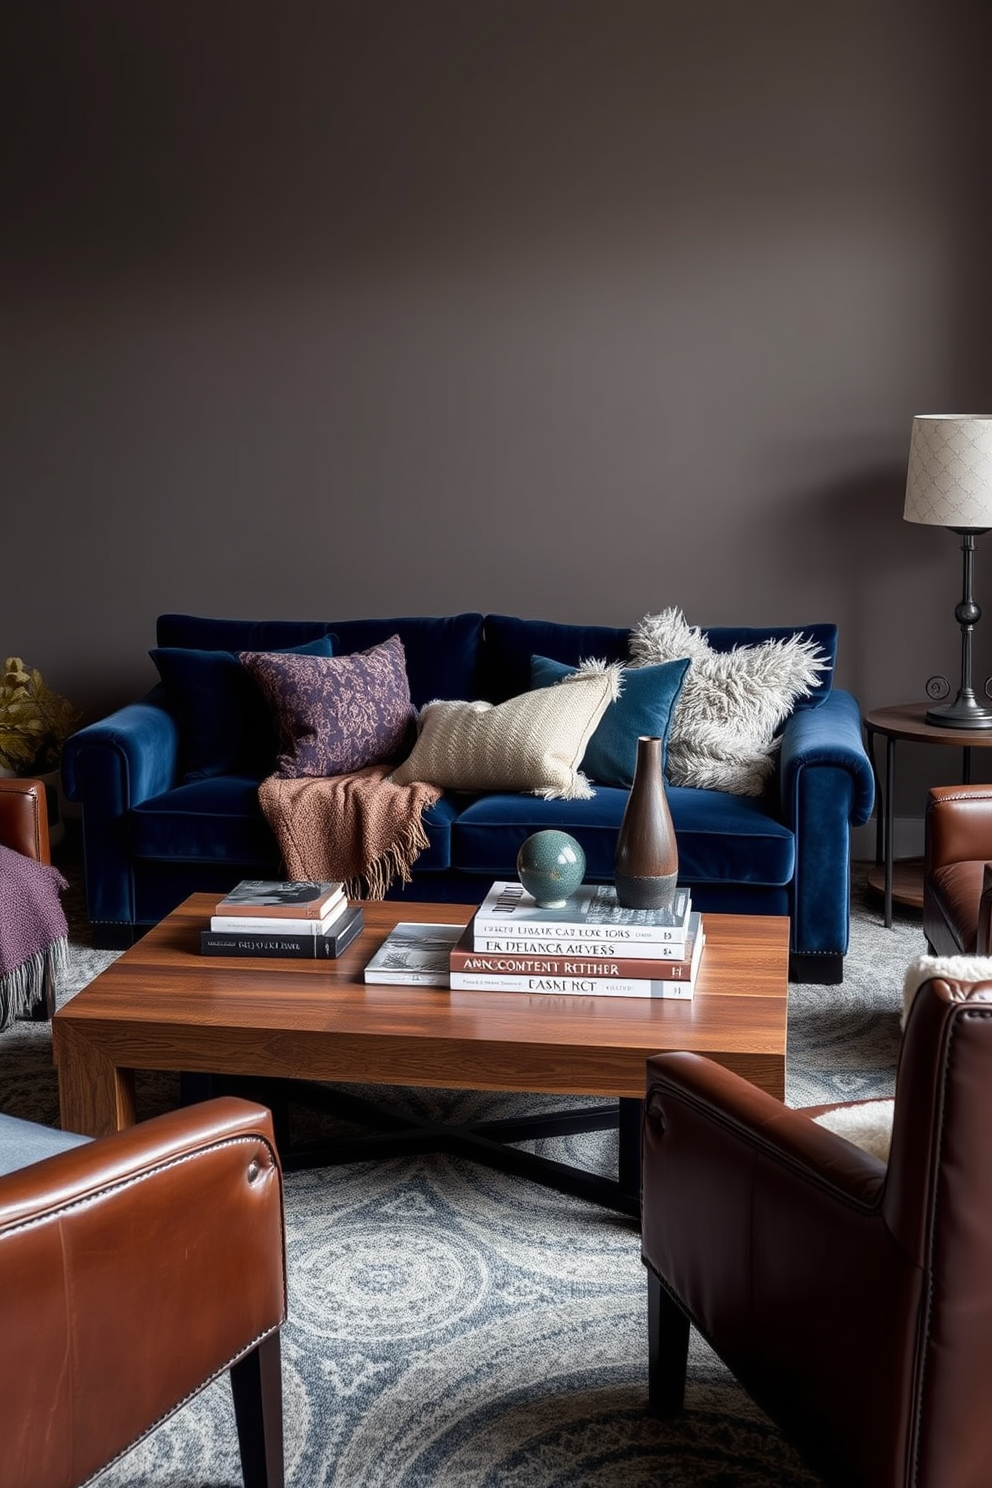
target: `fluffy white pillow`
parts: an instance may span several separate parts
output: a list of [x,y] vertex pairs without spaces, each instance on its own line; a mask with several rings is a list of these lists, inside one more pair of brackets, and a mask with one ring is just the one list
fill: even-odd
[[747,796],[760,796],[774,768],[778,731],[798,698],[808,694],[829,662],[815,641],[800,634],[722,653],[713,650],[698,627],[689,626],[681,609],[674,607],[643,618],[631,633],[630,648],[634,666],[652,665],[688,656],[691,664],[677,702],[668,743],[666,772],[672,784],[716,789]]
[[588,667],[549,687],[536,689],[496,705],[481,701],[433,701],[420,714],[418,739],[409,758],[390,775],[394,784],[403,785],[418,781],[456,790],[497,790],[529,792],[547,798],[589,798],[595,794],[579,768],[588,742],[609,704],[620,694],[621,663],[605,667]]

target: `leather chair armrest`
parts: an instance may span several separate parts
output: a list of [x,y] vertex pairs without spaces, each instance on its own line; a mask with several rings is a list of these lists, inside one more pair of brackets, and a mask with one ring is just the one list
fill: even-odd
[[[890,1234],[883,1212],[887,1165],[709,1061],[686,1053],[653,1056],[648,1062],[648,1088],[643,1130],[642,1257],[658,1283],[648,1294],[670,1300],[655,1311],[659,1358],[651,1398],[678,1400],[685,1330],[672,1319],[688,1316],[759,1403],[788,1396],[797,1400],[828,1399],[850,1438],[867,1440],[870,1419],[889,1410],[906,1386],[921,1296],[921,1271]],[[898,1320],[890,1329],[865,1326],[872,1317]],[[678,1346],[666,1354],[664,1333],[677,1336]],[[856,1367],[852,1366],[851,1339],[857,1339]],[[799,1318],[804,1346],[795,1347]],[[787,1359],[788,1386],[781,1384]]]
[[[649,1267],[664,1278],[706,1336],[723,1334],[723,1299],[775,1295],[782,1284],[792,1284],[797,1300],[813,1297],[820,1282],[816,1275],[817,1232],[837,1238],[836,1216],[843,1215],[852,1254],[862,1254],[862,1228],[875,1209],[885,1181],[886,1165],[712,1061],[690,1053],[669,1053],[647,1060],[647,1091],[642,1133],[642,1257]],[[761,1231],[748,1231],[741,1218],[753,1212],[763,1214]],[[739,1326],[751,1330],[757,1322],[748,1319]]]
[[0,1453],[4,1483],[79,1483],[131,1445],[209,1380],[227,1369],[279,1327],[286,1313],[281,1176],[269,1112],[242,1100],[224,1099],[189,1107],[51,1157],[0,1178],[0,1310],[6,1346],[0,1351],[0,1389],[5,1423]]
[[791,1109],[735,1073],[702,1056],[682,1051],[651,1056],[647,1065],[647,1091],[644,1122],[643,1157],[668,1134],[671,1119],[665,1112],[665,1097],[674,1097],[691,1117],[693,1129],[701,1122],[714,1124],[720,1135],[711,1139],[737,1151],[729,1160],[738,1161],[742,1148],[748,1148],[768,1162],[784,1166],[797,1179],[834,1192],[840,1202],[870,1207],[876,1203],[885,1175],[885,1165],[810,1119],[820,1108],[811,1108],[811,1112]]
[[992,786],[978,785],[932,787],[928,792],[925,827],[926,847],[926,874],[954,863],[992,859]]
[[46,787],[42,781],[24,778],[1,777],[0,782],[0,843],[32,859],[45,863],[50,863],[49,831],[47,814]]

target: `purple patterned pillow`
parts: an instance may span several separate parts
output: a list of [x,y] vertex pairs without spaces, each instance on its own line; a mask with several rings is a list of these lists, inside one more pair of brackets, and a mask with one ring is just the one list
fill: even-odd
[[396,761],[408,751],[415,714],[410,699],[403,644],[397,634],[363,652],[331,657],[241,651],[238,658],[257,682],[272,710],[279,740],[276,771],[283,777],[331,776],[349,773],[370,765]]

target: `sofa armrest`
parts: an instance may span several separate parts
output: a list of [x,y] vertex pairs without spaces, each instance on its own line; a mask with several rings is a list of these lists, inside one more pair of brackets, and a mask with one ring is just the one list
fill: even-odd
[[823,768],[841,771],[850,778],[848,822],[850,826],[861,826],[869,819],[874,803],[874,776],[863,740],[860,710],[856,699],[847,691],[834,689],[819,707],[795,711],[787,721],[782,736],[779,776],[781,804],[785,820],[794,827],[798,814],[805,771]]
[[[792,949],[804,957],[804,980],[840,981],[837,947],[845,954],[849,943],[850,895],[850,828],[863,824],[870,815],[874,801],[874,776],[863,741],[859,706],[852,694],[836,689],[817,708],[798,710],[789,718],[782,736],[778,782],[781,817],[794,833],[796,856],[792,895]],[[824,975],[816,975],[817,958],[823,956]]]
[[64,793],[69,800],[82,804],[85,886],[88,918],[93,925],[121,926],[127,931],[135,922],[134,872],[127,840],[127,816],[132,807],[173,787],[178,773],[179,735],[177,720],[167,707],[165,689],[159,684],[143,697],[69,737],[63,747],[61,768]]
[[61,769],[63,790],[68,799],[86,806],[103,796],[105,807],[119,806],[121,811],[169,789],[177,776],[179,735],[177,720],[167,707],[165,690],[160,684],[139,699],[73,734],[63,746]]
[[32,1164],[0,1179],[0,1317],[7,1346],[0,1353],[0,1389],[6,1425],[0,1441],[0,1478],[5,1484],[80,1483],[132,1444],[191,1395],[278,1329],[286,1315],[282,1188],[269,1111],[244,1101],[224,1098],[185,1109]]

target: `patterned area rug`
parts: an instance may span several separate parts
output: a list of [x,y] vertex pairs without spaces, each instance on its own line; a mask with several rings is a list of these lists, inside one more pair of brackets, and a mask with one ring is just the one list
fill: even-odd
[[[294,1488],[714,1488],[818,1488],[820,1484],[694,1333],[684,1417],[659,1424],[646,1409],[645,1283],[635,1224],[603,1210],[462,1160],[430,1156],[289,1174],[286,1183],[291,1318],[283,1334],[287,1482]],[[791,988],[787,1100],[792,1106],[891,1093],[898,1047],[898,1017],[904,967],[924,950],[919,914],[897,910],[893,929],[883,928],[878,901],[856,872],[851,950],[843,986]],[[96,1480],[97,1488],[235,1488],[241,1483],[229,1388],[222,1379]],[[0,1039],[0,1110],[57,1123],[57,1092],[47,1025],[20,1023]],[[521,1097],[457,1092],[402,1091],[389,1094],[419,1113],[454,1119],[512,1114]],[[80,989],[113,958],[88,944],[75,865],[61,864],[73,883],[65,901],[71,927],[72,961],[60,1000]],[[615,1137],[596,1133],[539,1144],[545,1154],[615,1173]],[[178,1080],[160,1075],[142,1077],[137,1094],[142,1117],[177,1103]]]

